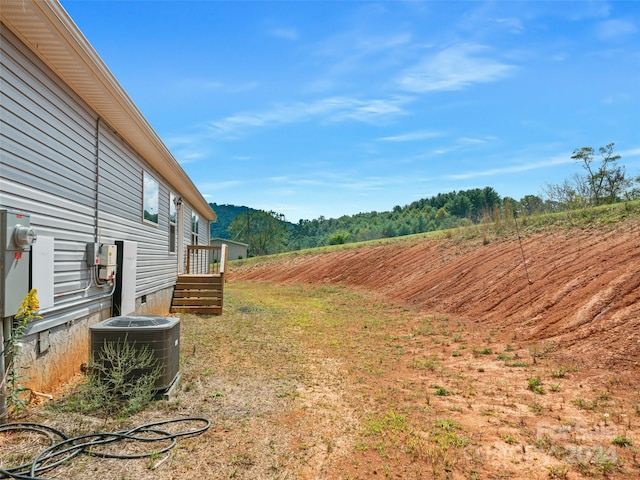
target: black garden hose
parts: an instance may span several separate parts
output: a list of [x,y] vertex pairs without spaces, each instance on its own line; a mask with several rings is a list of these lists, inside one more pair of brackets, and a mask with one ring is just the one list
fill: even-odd
[[[126,431],[93,433],[70,438],[60,431],[48,426],[40,424],[19,422],[0,425],[0,433],[12,431],[33,431],[49,437],[51,445],[34,456],[30,463],[4,469],[0,468],[0,478],[9,478],[23,480],[55,480],[38,476],[43,473],[54,469],[61,464],[69,461],[81,453],[102,458],[129,459],[136,459],[149,457],[167,452],[176,445],[177,438],[199,435],[205,432],[211,425],[208,419],[197,417],[190,417],[161,421],[144,424]],[[99,447],[125,440],[147,443],[166,442],[162,448],[140,454],[126,455],[113,454],[99,451]],[[156,428],[175,423],[195,423],[196,427],[176,433],[172,433]]]

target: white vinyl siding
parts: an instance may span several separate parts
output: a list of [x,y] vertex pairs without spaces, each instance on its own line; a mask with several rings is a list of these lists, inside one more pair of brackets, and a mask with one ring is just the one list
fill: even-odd
[[84,104],[63,84],[57,81],[50,73],[6,28],[1,28],[0,41],[0,206],[30,213],[32,226],[36,227],[39,235],[55,238],[54,293],[82,288],[88,281],[88,269],[78,267],[85,257],[84,244],[94,239],[95,225],[94,215],[96,190],[94,157],[94,118]]
[[[136,297],[174,286],[177,275],[177,255],[169,253],[169,184],[138,155],[138,154],[71,90],[21,43],[4,25],[0,25],[0,207],[31,213],[31,223],[40,235],[54,238],[54,294],[82,289],[88,283],[89,271],[86,265],[86,243],[96,241],[111,243],[117,240],[136,240],[138,247]],[[158,225],[142,222],[142,179],[144,170],[152,175],[159,183]],[[186,203],[183,209],[184,245],[189,245],[191,209]],[[209,239],[202,229],[206,221],[200,220],[200,243],[206,243]]]

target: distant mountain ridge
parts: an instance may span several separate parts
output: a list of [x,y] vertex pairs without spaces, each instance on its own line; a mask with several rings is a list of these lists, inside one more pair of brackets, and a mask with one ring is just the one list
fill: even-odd
[[246,211],[257,212],[258,210],[250,207],[225,204],[223,205],[219,205],[215,203],[209,203],[209,204],[216,214],[217,218],[216,222],[211,223],[211,228],[210,232],[211,238],[215,238],[230,239],[230,236],[227,230],[229,226],[237,216],[246,212]]

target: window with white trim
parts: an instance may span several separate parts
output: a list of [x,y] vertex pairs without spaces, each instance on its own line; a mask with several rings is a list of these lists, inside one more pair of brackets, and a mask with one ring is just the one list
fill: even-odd
[[159,189],[159,184],[153,177],[146,172],[143,172],[143,221],[158,224]]
[[194,245],[198,245],[199,237],[199,218],[197,214],[193,213],[192,216],[191,240],[191,244]]

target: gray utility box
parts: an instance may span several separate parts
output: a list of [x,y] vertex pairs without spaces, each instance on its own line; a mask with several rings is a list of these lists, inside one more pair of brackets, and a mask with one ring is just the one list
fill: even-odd
[[0,318],[9,317],[16,314],[22,301],[29,291],[29,267],[30,247],[36,238],[35,230],[30,225],[30,215],[8,210],[0,210]]
[[[99,354],[106,342],[117,346],[127,344],[141,349],[146,345],[153,355],[162,373],[153,387],[157,390],[165,390],[170,387],[179,373],[180,319],[175,317],[166,317],[151,315],[130,315],[112,317],[99,323],[90,326],[90,353],[94,362],[99,360]],[[154,368],[150,368],[136,373],[142,375],[150,372]]]

